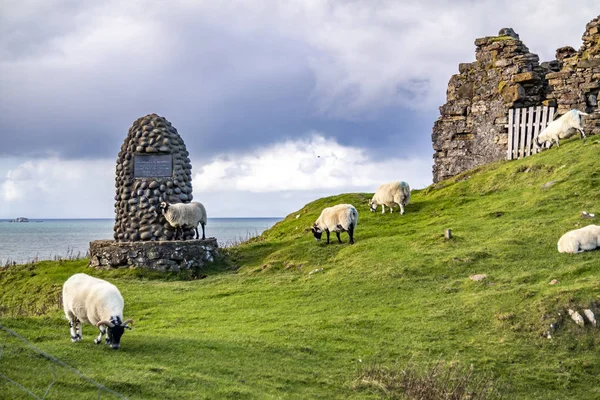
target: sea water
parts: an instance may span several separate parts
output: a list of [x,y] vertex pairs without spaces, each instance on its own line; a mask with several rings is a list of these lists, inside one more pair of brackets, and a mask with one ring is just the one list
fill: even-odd
[[[84,257],[89,249],[89,242],[96,240],[113,239],[114,219],[40,219],[27,222],[10,222],[6,220],[0,220],[0,267],[9,261],[23,263],[37,259],[39,260],[54,259],[58,257]],[[282,218],[209,218],[206,227],[206,237],[215,237],[220,247],[226,247],[247,240],[252,237],[258,236]]]

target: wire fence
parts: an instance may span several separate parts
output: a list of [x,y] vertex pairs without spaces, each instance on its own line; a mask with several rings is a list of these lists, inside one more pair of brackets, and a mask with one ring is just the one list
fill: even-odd
[[[97,398],[112,398],[126,399],[128,398],[87,377],[79,371],[53,356],[39,349],[26,339],[10,329],[0,324],[0,330],[5,332],[5,336],[0,349],[0,378],[8,382],[21,391],[36,399],[44,400],[59,381],[57,371],[73,374],[97,389]],[[7,350],[10,350],[11,343],[15,354],[20,354],[22,359],[22,352],[29,351],[34,356],[28,358],[38,360],[38,366],[42,363],[48,364],[52,374],[49,384],[43,384],[41,389],[32,387],[28,387],[22,382],[18,382],[5,374],[5,367],[14,368],[23,364],[8,359]],[[9,341],[9,338],[17,339],[13,342]],[[43,391],[43,396],[38,394]],[[36,371],[40,371],[39,367]]]

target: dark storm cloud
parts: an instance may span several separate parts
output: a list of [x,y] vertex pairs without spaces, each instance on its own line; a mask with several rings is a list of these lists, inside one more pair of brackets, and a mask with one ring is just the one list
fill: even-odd
[[[67,159],[114,158],[131,124],[138,117],[155,112],[168,118],[182,135],[191,152],[202,160],[216,153],[235,152],[318,131],[346,145],[361,146],[374,155],[403,155],[405,151],[428,158],[431,152],[430,131],[444,97],[444,87],[459,62],[472,60],[474,32],[492,35],[508,20],[524,19],[510,10],[528,9],[531,17],[521,33],[526,43],[551,41],[537,39],[531,32],[545,24],[539,17],[544,16],[549,24],[561,20],[557,5],[534,10],[529,3],[494,14],[487,11],[495,7],[494,2],[468,2],[468,7],[433,0],[425,4],[380,1],[375,8],[371,2],[328,2],[323,4],[262,2],[249,6],[239,2],[224,3],[146,2],[143,6],[130,2],[15,1],[3,4],[0,16],[0,129],[3,139],[0,155],[37,157],[51,153]],[[582,32],[584,24],[571,29]]]
[[0,50],[3,72],[1,82],[0,125],[5,145],[0,148],[0,156],[43,156],[50,153],[66,158],[115,157],[131,123],[138,117],[154,112],[166,117],[177,127],[191,150],[199,157],[264,145],[275,141],[306,134],[310,131],[322,131],[344,144],[384,150],[402,135],[404,144],[415,149],[426,142],[413,133],[417,130],[428,131],[430,114],[416,120],[410,111],[398,109],[373,110],[367,115],[332,116],[318,110],[314,93],[316,81],[307,60],[316,57],[314,49],[304,42],[260,30],[242,34],[222,29],[203,15],[174,12],[168,15],[169,20],[151,27],[156,30],[140,52],[138,42],[143,36],[124,43],[122,49],[103,44],[98,48],[81,46],[69,53],[69,45],[92,34],[82,22],[101,18],[102,9],[65,1],[56,3],[51,7],[42,3],[11,5],[20,9],[3,18]]

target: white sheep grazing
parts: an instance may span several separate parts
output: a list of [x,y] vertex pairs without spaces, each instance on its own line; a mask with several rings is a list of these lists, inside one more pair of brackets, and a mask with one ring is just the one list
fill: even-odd
[[586,113],[575,109],[568,112],[557,119],[549,123],[546,127],[536,138],[536,142],[539,147],[548,142],[552,145],[552,141],[556,142],[558,148],[559,146],[559,138],[564,139],[572,136],[575,130],[579,131],[585,142],[587,138],[583,130],[581,119],[581,115],[590,115]]
[[196,239],[199,239],[198,224],[200,224],[202,228],[202,240],[205,240],[205,226],[207,222],[207,214],[204,205],[198,202],[170,204],[166,202],[161,202],[160,207],[165,218],[170,225],[175,228],[174,239],[177,239],[177,231],[181,229],[181,235],[183,240],[183,229],[195,229]]
[[587,250],[592,250],[600,246],[600,226],[594,225],[588,225],[588,226],[565,233],[558,241],[558,251],[562,253],[580,253]]
[[93,277],[83,273],[79,273],[71,276],[63,285],[63,305],[66,318],[69,320],[71,339],[74,343],[82,339],[82,323],[94,325],[99,328],[101,334],[93,341],[97,344],[101,343],[103,335],[106,334],[106,343],[114,349],[120,348],[120,340],[125,328],[131,329],[128,324],[133,324],[133,320],[123,321],[123,313],[124,301],[117,287],[107,281]]
[[371,212],[375,212],[378,206],[382,205],[382,214],[384,214],[386,204],[390,209],[390,213],[392,213],[394,204],[398,204],[400,208],[400,214],[403,215],[405,211],[404,208],[410,201],[410,186],[405,182],[396,181],[380,185],[372,198],[369,202],[369,205]]
[[327,240],[328,245],[330,242],[330,233],[331,231],[335,232],[339,243],[342,243],[340,236],[340,232],[348,232],[350,240],[350,244],[354,244],[354,239],[353,235],[358,221],[358,213],[355,207],[349,204],[340,204],[335,206],[324,208],[311,229],[315,238],[320,241],[323,232],[326,232]]

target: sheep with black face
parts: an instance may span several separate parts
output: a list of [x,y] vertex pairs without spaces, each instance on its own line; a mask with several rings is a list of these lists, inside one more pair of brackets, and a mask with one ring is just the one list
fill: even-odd
[[63,285],[63,303],[65,315],[69,323],[72,343],[82,340],[82,323],[93,325],[99,328],[101,334],[93,341],[97,344],[102,343],[102,338],[106,333],[106,344],[115,349],[120,348],[120,341],[125,329],[132,329],[128,324],[133,324],[133,320],[123,320],[124,301],[117,287],[107,281],[93,277],[83,273],[78,273],[70,277]]
[[348,232],[350,240],[350,244],[354,244],[354,230],[357,224],[358,218],[358,213],[355,207],[349,204],[341,204],[323,209],[319,217],[314,224],[311,229],[315,238],[320,240],[324,231],[327,237],[327,244],[330,244],[330,233],[331,231],[335,232],[339,243],[342,243],[340,236],[340,232]]
[[204,205],[198,202],[184,203],[179,203],[171,204],[164,201],[160,203],[160,207],[164,216],[167,221],[175,230],[174,239],[177,239],[179,229],[181,232],[181,239],[183,239],[184,229],[195,229],[196,237],[197,240],[199,238],[198,225],[200,224],[202,228],[202,240],[205,240],[205,226],[207,222],[207,214]]

